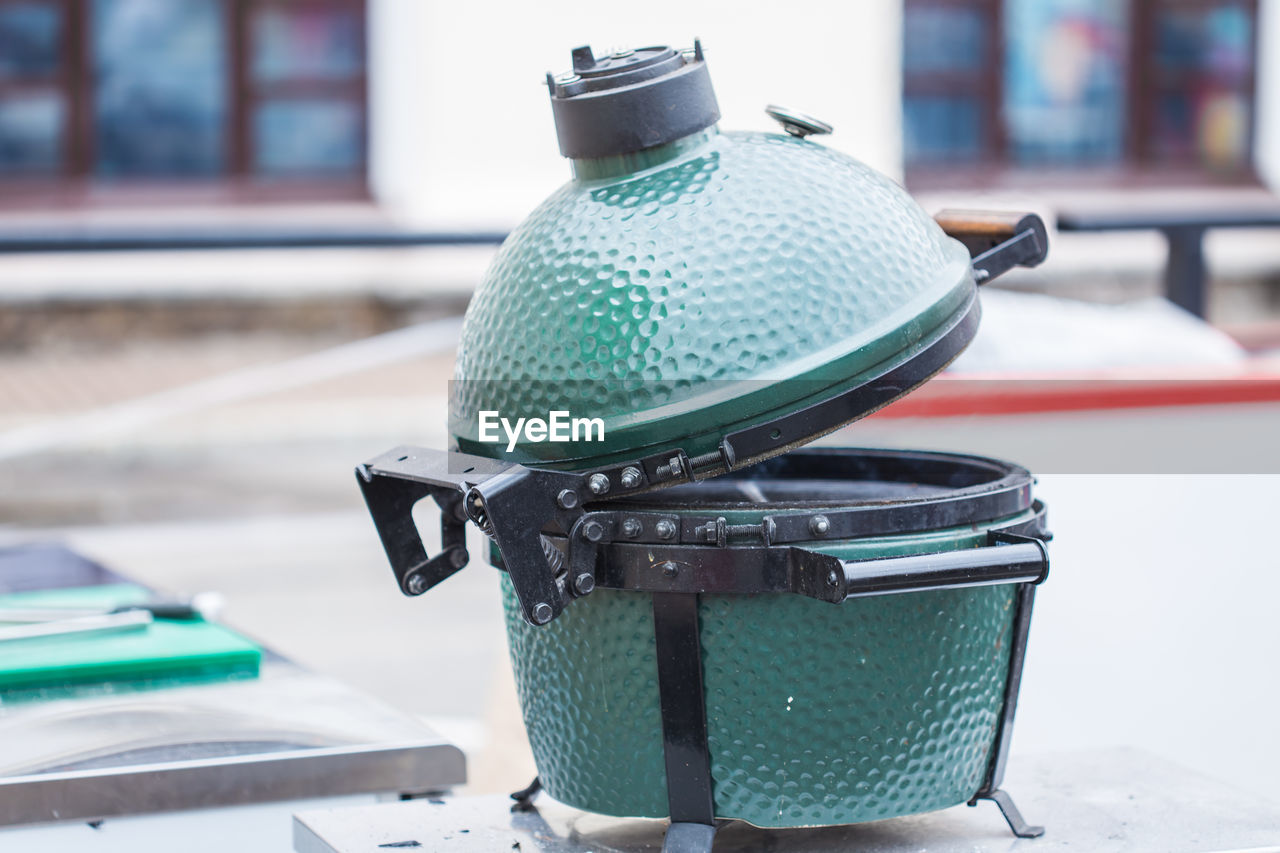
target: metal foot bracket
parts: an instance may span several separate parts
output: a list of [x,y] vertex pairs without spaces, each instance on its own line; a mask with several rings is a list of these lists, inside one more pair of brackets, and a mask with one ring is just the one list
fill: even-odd
[[1012,833],[1019,838],[1038,838],[1045,834],[1045,827],[1038,825],[1030,825],[1025,820],[1008,793],[1001,789],[996,789],[988,793],[977,796],[968,804],[974,806],[978,800],[983,799],[989,800],[995,803],[1008,824]]
[[673,822],[666,832],[662,853],[705,853],[712,850],[717,829],[716,825],[686,822]]
[[532,802],[534,798],[542,789],[542,784],[540,778],[536,776],[528,786],[520,790],[511,793],[510,798],[514,801],[513,810],[520,811],[526,811],[533,808]]

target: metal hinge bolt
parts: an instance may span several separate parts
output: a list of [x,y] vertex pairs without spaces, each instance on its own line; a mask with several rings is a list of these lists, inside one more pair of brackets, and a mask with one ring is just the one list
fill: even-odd
[[589,520],[582,526],[582,534],[583,538],[590,542],[597,543],[603,539],[605,531],[603,525],[599,522],[595,520]]
[[669,460],[667,464],[658,466],[654,471],[658,479],[669,479],[679,477],[683,475],[683,464],[681,458],[677,456],[673,456]]
[[655,525],[655,531],[659,539],[668,540],[674,537],[676,533],[676,529],[673,522],[667,519],[661,519]]
[[590,476],[588,482],[588,489],[595,495],[602,495],[607,493],[610,489],[610,481],[607,475],[600,473],[595,473]]
[[724,517],[719,517],[694,529],[695,538],[722,547],[727,547],[729,538],[748,537],[758,537],[767,545],[771,544],[776,530],[776,525],[772,518],[765,517],[760,524],[729,525]]
[[623,488],[630,489],[636,488],[641,485],[642,479],[640,470],[632,466],[628,466],[622,471],[620,477],[620,482]]

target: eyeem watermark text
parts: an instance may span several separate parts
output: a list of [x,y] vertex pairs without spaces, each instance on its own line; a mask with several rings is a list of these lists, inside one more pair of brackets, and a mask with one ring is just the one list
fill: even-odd
[[499,434],[499,426],[505,434],[507,441],[507,452],[512,452],[521,440],[534,443],[548,441],[552,442],[603,441],[605,433],[603,420],[599,418],[573,418],[568,411],[549,411],[547,419],[537,418],[518,418],[514,424],[496,411],[480,411],[478,418],[478,439],[484,443],[498,443],[502,440]]

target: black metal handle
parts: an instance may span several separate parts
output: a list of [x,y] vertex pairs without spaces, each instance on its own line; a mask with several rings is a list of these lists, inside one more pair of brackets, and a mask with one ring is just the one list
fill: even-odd
[[979,284],[987,283],[1016,266],[1036,267],[1046,259],[1048,252],[1047,230],[1042,219],[1037,214],[1026,212],[1007,212],[944,210],[936,215],[935,219],[947,235],[962,242],[970,253],[975,278]]
[[1041,583],[1048,575],[1049,561],[1044,543],[1038,539],[991,532],[987,547],[860,561],[841,561],[844,572],[844,599],[856,598],[906,592],[1012,583]]
[[[1042,508],[1038,508],[1037,517],[1014,528],[1034,534],[1026,536],[1004,531],[988,531],[986,545],[909,556],[850,561],[800,545],[771,545],[657,544],[612,540],[598,547],[580,539],[564,543],[572,559],[587,555],[595,568],[594,583],[603,588],[664,593],[707,594],[796,594],[835,604],[857,597],[1005,583],[1040,583],[1047,577],[1049,562],[1041,531]],[[584,516],[586,523],[601,517],[598,513]],[[610,523],[604,518],[596,523],[607,531]]]

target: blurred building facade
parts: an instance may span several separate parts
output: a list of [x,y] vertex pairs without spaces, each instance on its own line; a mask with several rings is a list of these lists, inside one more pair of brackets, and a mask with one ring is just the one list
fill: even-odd
[[1280,182],[1280,0],[867,0],[857,3],[650,3],[641,11],[584,3],[560,4],[553,16],[536,4],[345,0],[0,0],[0,204],[7,208],[283,201],[373,201],[410,222],[450,227],[509,225],[568,174],[558,158],[540,73],[567,65],[569,48],[590,39],[598,50],[641,43],[686,42],[702,36],[712,62],[727,127],[769,127],[759,110],[770,101],[813,112],[837,126],[831,143],[920,188],[1016,186],[1236,186]]
[[309,193],[325,198],[358,197],[364,193],[366,168],[365,8],[361,2],[328,2],[321,4],[244,3],[233,0],[8,0],[0,4],[0,175],[9,204],[106,204],[145,197],[183,201],[264,197]]
[[940,180],[998,179],[1009,172],[1018,180],[1097,180],[1160,184],[1245,184],[1256,181],[1255,144],[1258,115],[1280,95],[1259,78],[1259,52],[1265,41],[1259,27],[1259,3],[1238,0],[976,0],[907,0],[904,27],[904,126],[906,164],[911,172]]
[[[906,182],[929,209],[956,204],[1018,205],[1051,213],[1059,203],[1094,199],[1194,206],[1206,197],[1280,190],[1280,0],[801,0],[653,1],[641,7],[569,0],[554,6],[501,0],[0,0],[0,227],[105,223],[385,223],[453,232],[503,230],[516,224],[571,173],[557,149],[543,76],[568,67],[570,49],[588,42],[598,53],[641,44],[687,45],[699,36],[708,54],[726,128],[777,130],[762,110],[770,102],[815,115],[837,128],[824,142]],[[310,299],[330,315],[341,298],[392,318],[381,306],[464,299],[488,262],[490,248],[406,253],[247,253],[188,260],[139,256],[102,265],[88,258],[2,258],[0,272],[12,299],[183,299]],[[1165,245],[1157,234],[1059,235],[1051,264],[1009,284],[1106,299],[1158,292]],[[1230,320],[1280,315],[1280,244],[1273,233],[1216,232],[1207,242],[1212,271],[1241,285],[1216,289],[1211,313]]]
[[510,225],[568,174],[558,156],[541,76],[567,64],[570,48],[592,39],[598,50],[639,43],[686,43],[701,34],[712,51],[728,125],[764,124],[759,111],[770,98],[808,102],[844,126],[844,141],[883,168],[896,170],[900,152],[897,77],[882,72],[897,65],[898,4],[872,1],[855,16],[833,4],[808,4],[785,15],[761,3],[744,16],[740,7],[656,2],[637,13],[590,3],[561,5],[553,16],[529,3],[476,4],[409,0],[0,0],[0,207],[22,209],[308,201],[373,201],[403,220],[449,228]]

